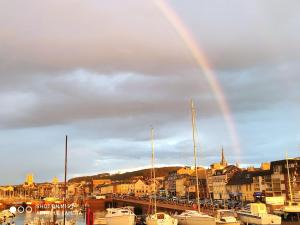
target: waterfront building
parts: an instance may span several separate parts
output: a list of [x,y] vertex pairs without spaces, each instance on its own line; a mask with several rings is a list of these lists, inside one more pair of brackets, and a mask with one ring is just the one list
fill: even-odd
[[[92,187],[91,182],[87,181],[83,181],[79,182],[76,182],[68,183],[67,188],[67,194],[68,198],[74,199],[75,200],[79,200],[77,199],[83,198],[91,194],[92,192]],[[63,184],[62,186],[62,191],[63,189]]]
[[[203,178],[199,178],[198,180],[199,192],[199,198],[202,199],[209,198],[209,195],[207,187],[207,180]],[[196,199],[196,179],[195,177],[191,177],[190,181],[190,185],[188,189],[188,198],[191,199]]]
[[93,192],[96,192],[97,190],[97,188],[100,184],[100,186],[106,184],[110,184],[112,183],[111,179],[93,179],[92,182],[92,186]]
[[216,170],[213,175],[212,177],[213,189],[213,198],[216,199],[229,199],[230,196],[229,195],[227,191],[226,186],[228,182],[235,173],[241,170],[237,167],[233,165],[229,165],[223,169]]
[[114,184],[102,184],[104,185],[100,185],[100,193],[104,195],[111,194],[117,193],[116,192],[116,185]]
[[41,183],[37,184],[38,193],[38,197],[41,198],[49,197],[53,197],[53,187],[54,185],[50,183],[44,182],[46,183]]
[[228,182],[226,186],[227,192],[229,195],[230,199],[249,201],[253,202],[254,200],[254,188],[253,177],[258,173],[260,173],[260,171],[256,171],[251,169],[252,170],[245,170],[236,172],[231,178]]
[[3,198],[12,198],[14,195],[15,188],[12,186],[4,186],[0,187],[0,199]]
[[191,185],[190,181],[191,177],[190,175],[186,174],[180,174],[182,175],[178,175],[177,179],[175,181],[176,189],[175,187],[176,192],[176,196],[179,197],[185,197],[187,196],[189,192],[189,188]]
[[166,179],[165,180],[165,188],[167,196],[171,197],[176,196],[176,181],[178,176],[177,171],[170,171]]
[[121,183],[117,183],[116,186],[116,193],[119,194],[130,194],[134,193],[135,187],[134,183],[130,182],[119,182]]
[[[285,200],[292,200],[300,202],[300,158],[286,159],[271,162],[269,171],[266,171],[261,174],[259,174],[253,178],[255,191],[258,194],[268,197],[281,197]],[[287,163],[289,166],[289,170],[287,170]],[[287,178],[290,177],[290,180]]]
[[151,190],[150,183],[149,183],[144,180],[139,179],[138,181],[134,183],[134,192],[135,196],[139,197],[142,196],[151,194]]
[[271,171],[269,170],[263,170],[253,175],[253,192],[254,200],[257,200],[262,201],[265,196],[266,198],[266,191],[268,192],[272,192]]
[[228,164],[225,158],[224,148],[222,146],[221,153],[221,158],[220,162],[211,164],[209,169],[206,170],[207,187],[209,195],[209,197],[213,199],[215,196],[214,197],[213,177],[216,171],[219,170],[223,170],[226,166],[227,168]]

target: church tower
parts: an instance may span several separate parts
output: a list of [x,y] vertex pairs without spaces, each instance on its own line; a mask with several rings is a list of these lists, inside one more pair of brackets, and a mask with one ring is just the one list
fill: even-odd
[[226,160],[225,161],[224,150],[223,145],[222,147],[221,160],[220,165],[226,167],[228,164]]
[[34,175],[32,174],[27,174],[26,176],[25,185],[32,186],[34,183]]

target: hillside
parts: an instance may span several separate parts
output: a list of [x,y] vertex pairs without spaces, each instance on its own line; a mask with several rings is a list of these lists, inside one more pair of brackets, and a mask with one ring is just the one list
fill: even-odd
[[[143,169],[141,170],[134,171],[130,172],[127,172],[119,174],[113,174],[105,173],[89,176],[76,177],[68,180],[70,181],[68,182],[76,182],[87,181],[91,181],[95,179],[110,179],[114,181],[124,180],[128,180],[133,177],[138,176],[142,176],[146,178],[149,178],[150,176],[150,169]],[[182,167],[176,167],[172,166],[174,167],[166,167],[156,168],[156,176],[159,177],[163,176],[167,176],[169,172],[180,169]]]

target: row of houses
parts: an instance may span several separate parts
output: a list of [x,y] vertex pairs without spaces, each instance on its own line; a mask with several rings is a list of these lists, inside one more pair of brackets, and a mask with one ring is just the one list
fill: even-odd
[[[212,164],[208,170],[201,167],[197,168],[199,192],[200,198],[223,199],[234,199],[246,201],[254,201],[266,197],[281,197],[286,200],[292,199],[300,202],[300,158],[286,159],[270,162],[272,163],[262,163],[261,168],[248,167],[250,168],[240,168],[239,165],[229,165],[225,159],[223,150],[222,149],[221,162]],[[165,177],[161,177],[156,180],[156,189],[159,194],[171,197],[174,196],[182,198],[195,198],[196,192],[196,172],[195,168],[185,167],[176,171],[172,171]],[[140,177],[135,177],[130,180],[113,182],[110,180],[97,180],[93,181],[94,192],[102,194],[130,194],[138,197],[153,194],[154,186],[151,180]]]
[[[164,178],[157,178],[155,181],[155,186],[153,180],[149,179],[145,179],[142,177],[134,177],[128,181],[117,181],[113,182],[109,180],[105,179],[106,180],[97,180],[93,181],[94,192],[106,195],[107,194],[121,194],[125,195],[130,194],[139,197],[147,195],[151,195],[154,191],[155,190],[161,190],[163,187],[163,182]],[[103,184],[98,184],[101,183]]]
[[[65,187],[64,182],[60,182],[55,176],[51,182],[46,182],[38,183],[34,182],[33,174],[26,175],[26,179],[23,184],[7,186],[0,186],[0,199],[10,198],[23,199],[42,199],[50,197],[50,198],[54,198],[63,199],[65,191]],[[68,183],[67,186],[67,196],[69,199],[88,196],[92,193],[91,182],[80,181],[82,182]]]
[[[196,169],[189,167],[184,167],[170,173],[164,177],[158,177],[155,181],[155,186],[153,180],[141,176],[137,177],[133,177],[129,180],[115,181],[108,179],[96,179],[91,181],[69,182],[67,186],[67,197],[73,199],[82,199],[93,194],[112,194],[133,195],[137,197],[152,195],[155,189],[160,196],[184,198],[192,199],[196,197],[196,171],[198,176],[199,195],[201,199],[234,199],[248,201],[253,201],[267,197],[281,197],[286,200],[292,199],[296,201],[300,201],[300,158],[285,159],[262,164],[260,168],[248,167],[250,168],[240,168],[239,165],[228,165],[222,149],[221,162],[212,164],[208,169],[200,167]],[[11,197],[35,198],[50,197],[62,198],[64,195],[64,183],[60,182],[55,178],[50,183],[35,183],[31,173],[26,178],[24,184],[12,186],[6,186],[0,187],[0,198]]]

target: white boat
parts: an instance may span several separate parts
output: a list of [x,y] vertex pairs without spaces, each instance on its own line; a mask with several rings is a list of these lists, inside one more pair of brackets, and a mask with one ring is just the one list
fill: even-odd
[[153,214],[146,217],[146,224],[149,225],[177,225],[178,223],[177,219],[173,218],[169,215],[165,213],[161,212],[160,212]]
[[268,214],[266,207],[266,205],[262,203],[250,203],[243,209],[237,212],[238,216],[242,223],[246,224],[263,225],[281,225],[281,217],[272,214]]
[[240,223],[236,218],[234,212],[231,210],[217,210],[216,224],[219,225],[240,225]]
[[11,224],[13,220],[13,219],[15,216],[16,215],[8,210],[4,210],[0,212],[0,224]]
[[286,213],[299,213],[300,215],[300,203],[294,202],[287,202],[287,204],[283,206],[283,212]]
[[107,213],[105,216],[106,224],[109,225],[134,225],[135,223],[135,219],[136,217],[132,210],[126,207],[122,208],[109,208],[107,209]]
[[9,210],[4,210],[0,212],[0,217],[12,218],[15,217],[15,214],[13,213]]
[[282,219],[283,223],[286,223],[290,225],[299,225],[300,223],[300,203],[294,202],[287,202],[281,209],[277,210],[273,210],[273,213],[276,215],[280,216]]
[[175,217],[178,221],[178,224],[181,225],[216,225],[216,220],[215,218],[197,211],[193,210],[187,210],[180,214],[175,216]]

